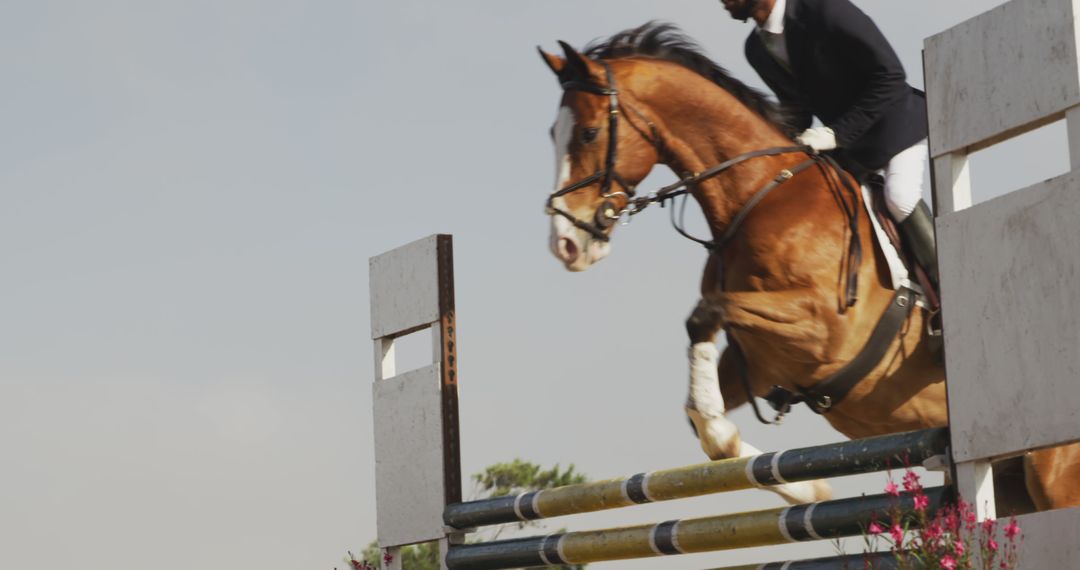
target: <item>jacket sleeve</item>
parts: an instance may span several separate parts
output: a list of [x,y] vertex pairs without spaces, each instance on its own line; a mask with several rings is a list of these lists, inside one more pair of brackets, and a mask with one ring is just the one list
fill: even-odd
[[828,125],[835,132],[839,147],[848,146],[857,140],[878,121],[886,110],[909,91],[904,70],[896,54],[881,32],[871,19],[848,0],[821,0],[822,11],[820,23],[825,32],[837,45],[842,53],[850,55],[850,59],[843,63],[855,67],[851,71],[864,79],[864,86],[849,109]]
[[775,62],[767,52],[754,33],[750,34],[745,43],[744,49],[747,60],[770,89],[776,96],[786,118],[787,135],[793,137],[811,126],[813,117],[798,90],[793,83],[794,79]]

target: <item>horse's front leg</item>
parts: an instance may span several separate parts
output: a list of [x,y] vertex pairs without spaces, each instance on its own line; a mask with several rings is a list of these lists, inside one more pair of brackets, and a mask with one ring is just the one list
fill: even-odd
[[690,371],[690,384],[685,409],[696,430],[702,449],[709,458],[714,460],[741,456],[741,439],[738,429],[726,416],[726,403],[720,388],[719,369],[722,362],[729,365],[725,367],[731,370],[730,358],[721,359],[716,342],[716,335],[722,323],[719,306],[705,299],[701,299],[685,323],[690,341],[689,357]]
[[[686,325],[691,344],[689,353],[690,363],[690,384],[685,410],[696,430],[702,449],[709,458],[714,460],[757,455],[762,452],[742,439],[738,429],[726,416],[728,402],[733,408],[746,403],[748,396],[742,386],[734,357],[729,346],[721,357],[716,344],[716,336],[722,324],[722,312],[716,303],[702,299],[687,320]],[[828,483],[822,480],[786,484],[766,487],[794,505],[830,499],[832,493]]]

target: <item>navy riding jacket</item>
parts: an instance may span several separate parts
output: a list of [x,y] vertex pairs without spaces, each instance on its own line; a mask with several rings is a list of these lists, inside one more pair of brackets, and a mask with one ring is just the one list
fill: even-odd
[[896,54],[872,20],[848,0],[787,0],[783,32],[790,61],[790,72],[774,59],[765,47],[756,30],[747,38],[745,47],[747,59],[784,105],[797,116],[795,127],[800,131],[811,126],[813,115],[835,131],[841,162],[857,175],[883,168],[894,155],[927,137],[925,94],[907,84],[904,70]]

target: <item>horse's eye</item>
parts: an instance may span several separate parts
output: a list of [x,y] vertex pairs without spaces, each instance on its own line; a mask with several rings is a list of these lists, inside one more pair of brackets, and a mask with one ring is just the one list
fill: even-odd
[[584,129],[582,135],[582,142],[587,144],[595,141],[599,133],[599,128],[590,127]]

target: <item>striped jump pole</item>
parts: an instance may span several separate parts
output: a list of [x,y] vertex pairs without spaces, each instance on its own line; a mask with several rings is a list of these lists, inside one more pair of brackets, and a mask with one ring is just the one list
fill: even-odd
[[444,511],[444,521],[448,526],[459,529],[569,515],[770,485],[879,471],[911,465],[920,465],[929,458],[947,453],[948,429],[938,428],[784,451],[765,453],[750,457],[722,460],[597,482],[562,487],[508,496],[448,505]]
[[[912,496],[875,495],[758,511],[599,530],[561,533],[544,536],[451,546],[444,562],[450,570],[492,570],[525,567],[574,564],[703,552],[837,538],[861,534],[873,519],[887,521],[896,508],[907,517],[914,509]],[[929,502],[927,513],[931,516],[942,505],[950,491],[946,486],[924,490]]]
[[713,568],[708,570],[856,570],[913,570],[925,568],[919,560],[910,557],[904,561],[902,569],[893,552],[873,552],[864,554],[856,554],[801,560]]

